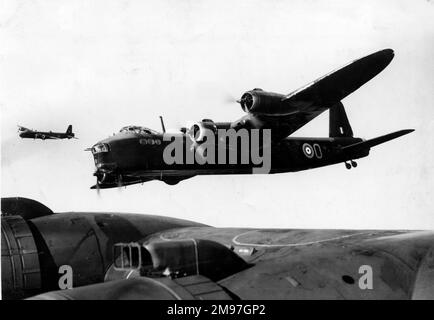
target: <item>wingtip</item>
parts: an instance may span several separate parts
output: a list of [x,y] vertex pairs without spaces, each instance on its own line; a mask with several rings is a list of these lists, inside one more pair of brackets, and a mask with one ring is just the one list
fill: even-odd
[[406,129],[402,130],[404,132],[404,134],[408,134],[413,132],[416,130],[414,129]]
[[387,66],[393,59],[395,55],[394,50],[390,48],[389,48],[378,51],[372,55],[374,55],[378,57],[385,62],[382,62]]
[[386,55],[394,57],[393,56],[395,55],[394,50],[390,48],[387,48],[380,51],[382,52]]
[[361,60],[369,61],[370,66],[375,66],[379,69],[379,73],[380,72],[390,64],[394,57],[394,50],[390,48],[386,48],[375,52],[366,56],[365,57],[360,59]]
[[401,130],[400,130],[396,132],[395,133],[396,137],[398,137],[406,135],[415,131],[415,129],[403,129]]

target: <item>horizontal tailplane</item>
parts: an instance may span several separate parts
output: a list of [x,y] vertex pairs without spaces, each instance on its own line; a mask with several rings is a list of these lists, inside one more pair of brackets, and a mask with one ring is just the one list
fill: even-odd
[[360,142],[347,146],[343,147],[342,150],[347,152],[351,152],[363,149],[368,149],[380,144],[381,144],[399,137],[410,133],[414,131],[414,129],[404,129],[406,130],[402,130],[391,133],[378,137],[368,140]]

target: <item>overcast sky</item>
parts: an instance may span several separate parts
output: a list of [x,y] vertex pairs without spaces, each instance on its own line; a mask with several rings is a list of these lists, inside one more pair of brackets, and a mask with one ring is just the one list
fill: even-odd
[[[1,195],[29,197],[42,202],[55,211],[116,211],[150,213],[189,219],[217,226],[235,226],[258,227],[434,229],[434,90],[434,3],[423,0],[317,1],[313,0],[279,1],[181,1],[177,0],[135,1],[13,1],[1,1],[0,18],[1,187]],[[159,180],[119,190],[101,190],[101,196],[88,188],[95,183],[93,158],[85,149],[126,125],[135,124],[160,130],[158,115],[163,115],[168,128],[176,128],[190,121],[210,118],[216,121],[233,121],[244,115],[240,106],[228,101],[255,87],[286,94],[352,60],[385,48],[395,49],[395,58],[383,72],[343,101],[356,136],[370,138],[400,129],[415,128],[414,133],[372,149],[369,157],[359,160],[358,168],[348,171],[343,164],[306,171],[276,175],[234,176],[199,176],[170,187]],[[16,124],[40,130],[65,131],[69,123],[80,140],[47,141],[19,139]],[[325,113],[293,135],[306,136],[328,136],[328,114]]]

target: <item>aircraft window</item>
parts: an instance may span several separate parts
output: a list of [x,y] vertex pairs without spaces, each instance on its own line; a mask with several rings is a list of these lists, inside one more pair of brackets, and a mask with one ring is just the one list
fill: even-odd
[[157,134],[159,133],[155,131],[148,128],[137,126],[126,126],[121,129],[120,132],[132,132],[138,134]]
[[114,266],[116,268],[123,268],[124,264],[124,255],[123,257],[124,249],[123,251],[124,244],[115,244],[113,247],[113,257],[115,257]]
[[103,143],[102,144],[98,144],[93,147],[92,149],[92,153],[95,154],[105,152],[109,152],[109,146],[107,144]]
[[140,246],[136,245],[138,246],[130,246],[129,249],[129,259],[131,266],[129,267],[133,268],[137,268],[136,269],[140,268],[141,264]]
[[118,243],[114,245],[113,250],[114,255],[117,259],[114,261],[114,265],[115,269],[139,269],[142,263],[141,258],[141,246],[137,243]]

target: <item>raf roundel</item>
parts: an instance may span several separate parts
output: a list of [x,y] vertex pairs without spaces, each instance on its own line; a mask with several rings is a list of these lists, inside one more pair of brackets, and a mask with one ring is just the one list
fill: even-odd
[[313,149],[311,145],[307,143],[305,143],[304,145],[303,143],[302,149],[304,153],[307,158],[313,158],[314,154],[314,153]]

